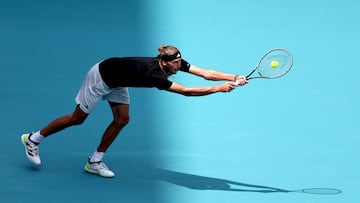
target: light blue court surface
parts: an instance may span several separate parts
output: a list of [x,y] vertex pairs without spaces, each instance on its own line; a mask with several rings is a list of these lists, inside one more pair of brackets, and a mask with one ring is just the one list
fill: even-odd
[[[336,1],[314,0],[292,1],[214,0],[94,1],[67,0],[53,1],[0,0],[1,103],[1,132],[0,203],[30,202],[70,202],[183,203],[239,202],[258,203],[336,203],[359,202],[360,141],[359,118],[360,90],[358,57],[360,52],[360,2],[353,0]],[[108,151],[104,160],[118,175],[113,179],[107,179],[84,173],[83,167],[88,157],[95,149],[105,128],[112,119],[110,110],[105,102],[100,103],[85,124],[65,130],[45,140],[40,146],[42,167],[33,167],[26,158],[20,140],[21,133],[38,130],[57,117],[71,112],[75,108],[74,98],[86,73],[94,63],[111,56],[156,56],[159,44],[172,44],[178,47],[187,61],[200,67],[238,74],[247,74],[266,50],[276,47],[284,47],[292,52],[295,60],[293,68],[285,77],[273,80],[253,80],[246,86],[229,93],[194,98],[177,95],[154,89],[131,89],[131,122]],[[283,191],[318,187],[341,189],[342,193],[337,195],[314,195]],[[217,84],[180,73],[170,79],[188,86]]]

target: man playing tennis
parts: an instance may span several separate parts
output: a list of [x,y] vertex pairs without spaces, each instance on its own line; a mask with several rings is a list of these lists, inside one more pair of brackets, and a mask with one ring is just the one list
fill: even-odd
[[[130,100],[128,91],[128,87],[155,87],[161,90],[165,90],[187,96],[202,96],[220,92],[229,92],[238,86],[246,85],[247,81],[245,77],[232,74],[228,74],[217,71],[203,69],[190,64],[182,59],[180,52],[175,46],[161,46],[158,48],[159,54],[157,57],[138,57],[110,58],[100,62],[93,66],[88,73],[75,99],[77,105],[74,112],[62,117],[58,118],[50,123],[42,129],[34,133],[23,134],[21,138],[27,156],[30,161],[37,165],[41,164],[39,153],[39,143],[45,138],[70,126],[82,124],[93,110],[98,102],[103,99],[108,101],[114,117],[114,119],[105,131],[97,148],[85,165],[85,171],[105,177],[114,177],[114,174],[102,161],[104,154],[122,129],[129,121],[129,108]],[[186,87],[168,80],[169,76],[177,73],[179,70],[193,74],[202,77],[207,80],[218,81],[229,81],[220,85],[212,86],[206,86]]]

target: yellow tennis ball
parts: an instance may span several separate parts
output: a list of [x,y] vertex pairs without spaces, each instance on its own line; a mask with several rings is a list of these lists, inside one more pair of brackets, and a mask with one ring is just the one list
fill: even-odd
[[275,60],[273,61],[271,61],[270,66],[273,68],[277,68],[279,66],[279,62]]

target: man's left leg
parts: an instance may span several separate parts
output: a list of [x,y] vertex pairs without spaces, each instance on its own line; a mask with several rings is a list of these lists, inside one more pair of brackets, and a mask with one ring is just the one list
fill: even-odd
[[113,142],[122,129],[124,128],[129,121],[129,104],[124,104],[112,102],[109,102],[113,115],[114,119],[105,131],[103,135],[100,143],[97,149],[91,157],[85,167],[85,170],[88,172],[97,174],[104,177],[113,177],[115,174],[110,170],[108,168],[102,161],[104,154]]

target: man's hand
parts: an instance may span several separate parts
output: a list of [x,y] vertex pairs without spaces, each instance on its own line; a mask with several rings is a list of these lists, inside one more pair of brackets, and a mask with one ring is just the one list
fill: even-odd
[[242,86],[248,83],[248,81],[245,76],[238,76],[237,78],[236,76],[236,80],[232,83],[234,83],[234,85],[238,86]]
[[219,90],[218,88],[218,92],[229,92],[236,88],[237,84],[236,86],[235,82],[227,82],[223,84],[218,86]]

